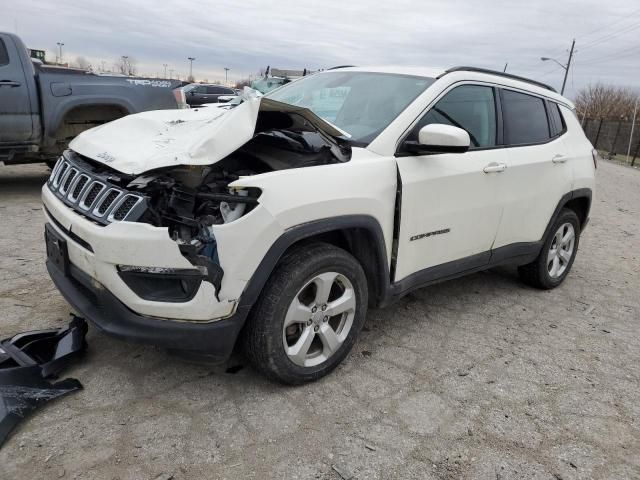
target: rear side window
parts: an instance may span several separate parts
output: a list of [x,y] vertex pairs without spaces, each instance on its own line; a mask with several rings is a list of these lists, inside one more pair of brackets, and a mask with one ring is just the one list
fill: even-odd
[[7,65],[9,62],[8,52],[5,44],[3,40],[0,39],[0,66]]
[[493,87],[470,85],[465,85],[455,88],[449,92],[432,107],[418,123],[409,136],[408,140],[417,140],[419,130],[426,125],[433,124],[445,124],[455,126],[466,130],[469,134],[471,142],[471,148],[482,148],[496,146],[496,114]]
[[551,136],[554,137],[559,135],[566,129],[563,118],[558,105],[552,102],[548,102],[549,114],[551,122],[550,126],[551,128]]
[[541,98],[508,90],[502,90],[502,106],[505,140],[506,144],[512,145],[533,144],[547,141],[550,137],[550,130],[544,102]]

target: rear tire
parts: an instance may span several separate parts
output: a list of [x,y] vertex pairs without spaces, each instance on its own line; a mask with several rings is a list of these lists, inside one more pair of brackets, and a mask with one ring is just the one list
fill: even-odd
[[578,249],[580,234],[580,222],[575,212],[569,209],[562,209],[548,234],[538,257],[529,264],[518,267],[519,275],[524,283],[539,289],[553,289],[562,283],[570,271],[576,256]]
[[244,352],[253,367],[270,378],[286,384],[301,384],[319,379],[333,370],[349,353],[365,320],[368,298],[366,277],[360,264],[351,254],[330,244],[314,243],[297,248],[285,256],[276,267],[248,318],[243,335]]

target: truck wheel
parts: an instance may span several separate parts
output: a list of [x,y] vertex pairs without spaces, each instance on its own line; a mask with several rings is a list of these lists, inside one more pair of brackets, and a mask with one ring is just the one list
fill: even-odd
[[531,263],[518,268],[519,275],[524,282],[534,287],[542,289],[551,289],[560,285],[569,273],[577,253],[580,234],[580,222],[575,212],[568,209],[563,209],[554,223],[545,241],[538,258]]
[[330,244],[314,243],[294,250],[283,258],[275,269],[248,319],[243,337],[245,353],[253,367],[272,379],[288,384],[300,384],[316,380],[332,371],[349,353],[365,320],[368,294],[365,274],[359,262],[347,252]]

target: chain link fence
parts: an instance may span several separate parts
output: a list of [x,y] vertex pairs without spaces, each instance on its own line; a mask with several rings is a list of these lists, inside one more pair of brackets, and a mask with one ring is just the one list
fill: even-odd
[[616,157],[616,155],[621,155],[626,157],[630,142],[631,140],[630,158],[632,167],[635,163],[637,158],[640,153],[640,123],[636,122],[632,137],[632,124],[630,121],[599,119],[594,118],[586,118],[581,122],[586,135],[596,149],[609,152],[609,157]]

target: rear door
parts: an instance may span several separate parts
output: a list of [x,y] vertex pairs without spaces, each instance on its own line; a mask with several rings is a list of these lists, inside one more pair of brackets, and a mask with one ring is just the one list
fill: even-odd
[[496,107],[495,88],[485,85],[465,84],[452,88],[441,96],[412,129],[407,140],[417,140],[418,132],[424,125],[436,123],[453,125],[467,130],[473,144],[468,152],[460,154],[439,154],[402,156],[397,159],[402,191],[398,248],[394,281],[398,281],[414,273],[439,278],[487,264],[502,214],[502,195],[506,165],[505,150],[499,147],[498,117]]
[[26,142],[32,139],[33,129],[28,87],[23,66],[15,44],[9,36],[0,34],[0,143],[15,143]]
[[571,191],[573,182],[572,163],[569,146],[566,142],[566,126],[556,103],[535,95],[514,90],[501,89],[501,102],[508,167],[504,177],[507,181],[504,196],[504,214],[495,243],[495,248],[515,243],[540,241],[547,225],[563,195]]

